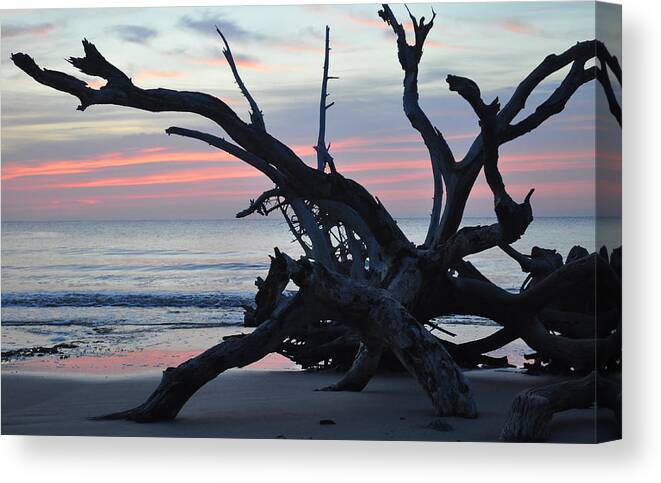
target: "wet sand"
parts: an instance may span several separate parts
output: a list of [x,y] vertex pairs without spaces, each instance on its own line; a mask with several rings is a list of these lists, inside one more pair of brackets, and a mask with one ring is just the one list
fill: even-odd
[[[552,382],[554,378],[524,375],[515,370],[480,370],[467,372],[478,405],[479,417],[475,419],[443,418],[453,429],[449,431],[440,431],[426,427],[435,419],[428,398],[413,380],[405,374],[377,376],[362,393],[313,391],[337,380],[341,374],[243,369],[230,370],[206,385],[189,401],[175,421],[145,424],[121,421],[91,421],[86,418],[132,407],[144,401],[158,383],[160,375],[103,376],[12,374],[2,369],[2,434],[33,435],[250,438],[324,439],[329,440],[469,441],[496,441],[512,400],[517,393],[532,386]],[[590,443],[595,441],[595,413],[602,438],[615,438],[615,426],[608,411],[570,410],[553,418],[550,442]],[[331,420],[336,424],[320,424],[320,420]]]

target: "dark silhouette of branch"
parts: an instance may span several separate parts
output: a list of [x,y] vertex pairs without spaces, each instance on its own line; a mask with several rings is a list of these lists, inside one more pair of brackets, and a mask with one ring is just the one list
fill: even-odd
[[325,41],[323,73],[321,89],[319,112],[319,130],[317,143],[314,148],[317,155],[317,169],[322,172],[328,164],[330,171],[335,172],[336,170],[333,158],[329,153],[330,145],[326,145],[325,137],[326,129],[326,111],[335,104],[332,102],[327,105],[328,89],[328,81],[332,79],[338,79],[338,77],[329,76],[330,39],[329,38],[330,28],[326,25],[325,37]]
[[424,243],[426,247],[431,244],[440,220],[444,187],[444,177],[446,183],[451,183],[451,174],[454,163],[454,157],[448,145],[441,132],[435,128],[419,104],[418,83],[418,71],[425,40],[432,28],[436,14],[432,11],[432,19],[426,24],[424,16],[418,21],[409,10],[409,15],[413,24],[415,41],[412,46],[407,43],[406,34],[403,25],[399,23],[388,5],[384,3],[378,15],[391,27],[397,38],[398,58],[401,66],[405,73],[404,78],[403,109],[412,127],[419,132],[428,150],[431,162],[434,186],[434,191],[431,217]]
[[251,110],[250,114],[251,124],[262,131],[266,131],[263,115],[256,102],[248,90],[241,78],[236,65],[228,43],[225,37],[219,28],[216,25],[216,30],[224,44],[223,53],[229,65],[235,80],[241,92],[247,100],[250,106]]

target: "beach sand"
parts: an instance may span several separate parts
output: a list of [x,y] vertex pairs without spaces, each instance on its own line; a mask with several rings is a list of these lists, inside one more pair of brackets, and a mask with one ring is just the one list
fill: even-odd
[[[434,417],[428,398],[416,383],[405,374],[379,375],[360,393],[313,391],[337,380],[341,374],[235,369],[225,373],[201,389],[183,409],[175,421],[145,424],[121,421],[92,421],[85,418],[135,406],[144,401],[158,383],[160,375],[109,377],[92,377],[2,373],[2,434],[108,436],[320,439],[337,440],[464,441],[496,441],[511,401],[517,393],[532,386],[552,382],[554,378],[527,375],[508,370],[481,370],[467,372],[480,412],[478,419],[442,418],[454,428],[445,432],[427,428]],[[550,442],[590,443],[595,441],[595,413],[602,440],[616,438],[613,418],[607,411],[571,410],[554,416]],[[324,419],[331,419],[335,424],[319,424]]]

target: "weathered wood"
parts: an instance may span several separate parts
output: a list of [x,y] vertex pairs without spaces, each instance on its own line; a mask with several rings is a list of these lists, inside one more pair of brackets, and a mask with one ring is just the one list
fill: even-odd
[[399,301],[392,297],[388,291],[359,283],[337,273],[327,271],[320,265],[311,263],[304,259],[296,262],[283,255],[288,261],[292,280],[309,296],[313,296],[318,309],[324,311],[327,316],[353,326],[360,332],[382,339],[392,349],[404,366],[423,387],[432,401],[432,405],[437,415],[450,415],[473,417],[477,416],[477,409],[466,380],[461,370],[454,362],[440,341],[415,320]]
[[369,345],[362,342],[351,367],[337,383],[318,389],[321,391],[349,391],[358,392],[363,390],[377,371],[380,363],[383,350],[383,343],[379,339]]
[[[618,292],[621,288],[621,254],[589,255],[573,249],[565,265],[557,264],[557,253],[533,252],[529,258],[508,246],[524,234],[533,217],[529,193],[522,203],[513,202],[498,167],[499,146],[530,131],[561,111],[579,87],[594,79],[604,87],[612,114],[621,124],[621,113],[607,70],[621,83],[620,64],[599,41],[579,42],[561,54],[548,56],[522,81],[502,109],[497,99],[486,105],[476,83],[464,77],[448,76],[448,86],[469,101],[479,121],[480,131],[463,160],[455,160],[450,147],[419,105],[418,76],[424,44],[434,24],[435,12],[428,23],[409,12],[415,40],[408,44],[405,30],[387,4],[378,13],[396,35],[398,59],[404,73],[402,107],[412,127],[418,131],[429,152],[434,188],[431,217],[424,245],[415,248],[381,202],[358,183],[337,172],[325,138],[329,70],[330,40],[326,28],[316,168],[307,165],[285,144],[266,132],[263,115],[241,78],[226,38],[219,30],[226,58],[236,81],[251,108],[249,124],[243,121],[224,101],[208,94],[167,89],[140,89],[130,77],[105,59],[91,42],[83,41],[85,56],[69,61],[84,73],[106,79],[106,85],[97,90],[71,75],[40,68],[28,54],[12,54],[13,63],[40,84],[78,97],[81,111],[93,105],[118,105],[154,112],[191,112],[213,121],[227,133],[229,140],[211,134],[180,127],[167,128],[166,133],[203,141],[240,159],[266,175],[276,186],[256,198],[239,216],[279,210],[307,256],[297,263],[277,251],[267,278],[257,295],[255,312],[247,311],[246,320],[258,328],[250,335],[231,338],[185,363],[165,372],[160,386],[143,406],[108,417],[147,421],[173,418],[199,387],[228,368],[244,366],[269,352],[280,352],[310,368],[338,358],[351,367],[333,389],[360,390],[366,386],[383,357],[394,355],[426,391],[437,414],[475,417],[477,410],[468,385],[452,355],[467,365],[508,363],[483,354],[520,336],[544,357],[551,358],[577,370],[588,370],[591,359],[604,366],[619,357],[621,327]],[[500,245],[534,280],[520,294],[512,294],[496,286],[463,258]],[[463,344],[444,343],[420,323],[451,314],[479,315],[498,322],[505,328],[488,338]],[[495,225],[459,228],[468,197],[482,169],[494,198]],[[568,66],[568,72],[549,98],[515,123],[533,90],[544,80]],[[613,315],[597,332],[588,332],[586,321],[593,315]],[[290,278],[299,286],[297,294],[289,298],[282,293]],[[596,57],[600,65],[586,68],[587,62]]]
[[431,162],[434,190],[430,220],[424,245],[430,246],[437,230],[440,219],[444,187],[444,177],[451,177],[454,157],[441,132],[435,128],[419,104],[418,81],[419,64],[422,56],[425,39],[433,27],[436,14],[432,11],[432,19],[426,24],[423,16],[420,21],[408,11],[414,30],[414,44],[409,46],[403,25],[399,23],[389,6],[384,4],[379,16],[391,27],[397,38],[398,58],[401,66],[405,73],[403,83],[404,88],[403,97],[403,109],[412,127],[419,132],[428,151]]
[[243,320],[246,327],[256,327],[266,320],[277,310],[280,305],[287,303],[287,297],[283,294],[284,290],[289,282],[289,274],[286,266],[279,255],[279,249],[274,248],[276,256],[270,257],[270,264],[269,271],[265,280],[258,277],[255,283],[258,289],[255,299],[255,309],[247,310]]
[[621,387],[619,383],[593,372],[585,377],[537,387],[524,391],[518,395],[513,402],[500,435],[500,440],[512,442],[531,442],[547,440],[550,434],[552,418],[554,414],[571,409],[582,409],[589,408],[594,405],[611,409],[619,421],[621,412]]

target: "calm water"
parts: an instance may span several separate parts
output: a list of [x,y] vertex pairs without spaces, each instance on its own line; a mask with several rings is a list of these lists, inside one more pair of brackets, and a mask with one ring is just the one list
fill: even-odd
[[[242,305],[252,303],[255,291],[254,281],[257,276],[265,276],[268,269],[268,255],[276,245],[294,257],[301,254],[283,222],[277,219],[256,220],[80,222],[2,222],[2,350],[74,341],[82,352],[106,352],[167,347],[195,349],[211,345],[204,339],[238,331],[243,317]],[[595,246],[594,221],[590,218],[539,218],[531,225],[524,239],[514,246],[527,253],[533,245],[557,248],[564,256],[575,243],[590,248]],[[495,248],[472,258],[473,263],[497,284],[510,290],[517,289],[525,277],[516,264]],[[403,219],[398,223],[411,239],[418,243],[424,239],[426,219]],[[473,318],[458,318],[445,323],[489,325],[489,321]],[[490,218],[466,218],[465,224],[486,224],[495,221]]]

